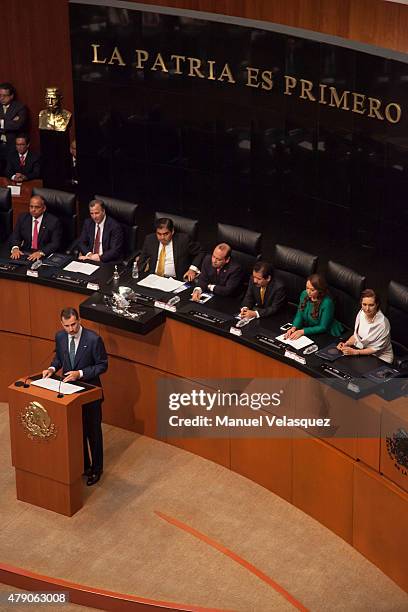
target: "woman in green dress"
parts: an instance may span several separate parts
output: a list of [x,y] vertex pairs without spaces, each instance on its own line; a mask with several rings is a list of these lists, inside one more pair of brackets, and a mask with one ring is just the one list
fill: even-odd
[[306,289],[301,293],[299,306],[291,327],[284,336],[289,339],[295,340],[304,335],[311,335],[323,333],[327,333],[337,337],[343,332],[343,327],[339,322],[334,319],[334,303],[328,292],[325,279],[319,274],[314,274],[308,277],[306,284]]

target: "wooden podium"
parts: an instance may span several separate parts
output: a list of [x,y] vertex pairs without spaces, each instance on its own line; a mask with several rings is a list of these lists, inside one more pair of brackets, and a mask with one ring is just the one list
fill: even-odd
[[[82,507],[83,438],[82,433],[82,405],[99,399],[102,395],[102,388],[86,386],[86,390],[59,398],[57,392],[30,385],[26,387],[9,385],[9,406],[12,464],[15,468],[17,499],[45,508],[70,517]],[[21,386],[27,379],[21,379]]]

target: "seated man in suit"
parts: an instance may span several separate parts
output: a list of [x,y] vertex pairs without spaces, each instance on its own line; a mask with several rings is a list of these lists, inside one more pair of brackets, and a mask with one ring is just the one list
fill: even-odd
[[204,258],[200,275],[198,281],[198,286],[193,290],[192,299],[199,302],[202,291],[209,290],[216,295],[229,296],[236,294],[240,287],[243,277],[243,272],[241,266],[231,260],[231,248],[227,243],[222,243],[216,246],[211,256],[209,254]]
[[286,291],[282,282],[274,278],[272,265],[263,261],[259,261],[254,264],[252,275],[246,294],[243,301],[243,306],[240,313],[241,318],[250,319],[255,318],[273,316],[286,302]]
[[37,179],[40,177],[40,156],[29,149],[30,141],[29,137],[23,133],[16,136],[15,148],[16,150],[9,154],[7,161],[6,176],[11,179],[20,183],[28,180]]
[[9,241],[11,249],[11,259],[18,259],[24,255],[24,251],[32,251],[27,260],[34,261],[58,251],[61,245],[62,233],[62,227],[58,218],[47,212],[44,199],[40,196],[36,195],[31,197],[29,207],[29,212],[20,215]]
[[147,272],[154,273],[161,276],[174,277],[180,280],[186,279],[191,282],[198,275],[203,255],[199,243],[192,241],[186,233],[180,232],[175,232],[173,221],[169,218],[160,218],[155,221],[155,233],[146,236],[139,259],[139,264],[142,271]]
[[[107,371],[108,365],[108,359],[102,338],[93,331],[82,327],[78,312],[75,308],[70,307],[61,310],[61,324],[63,329],[55,335],[55,355],[49,368],[42,372],[43,378],[47,378],[62,368],[63,382],[71,382],[79,380],[101,387],[100,375]],[[102,400],[97,400],[88,404],[83,405],[82,411],[83,433],[84,473],[88,478],[87,485],[91,486],[98,482],[103,470],[103,444],[101,423],[102,417]],[[91,456],[89,458],[88,443]]]
[[123,233],[121,225],[114,219],[106,214],[105,203],[101,200],[92,200],[89,205],[90,218],[85,220],[79,240],[80,260],[91,260],[104,263],[121,260],[123,257]]

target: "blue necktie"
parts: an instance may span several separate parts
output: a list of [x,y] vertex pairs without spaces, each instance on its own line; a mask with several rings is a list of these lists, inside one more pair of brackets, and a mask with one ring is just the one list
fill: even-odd
[[69,354],[71,365],[72,368],[74,368],[75,356],[75,340],[73,336],[72,336],[70,341]]

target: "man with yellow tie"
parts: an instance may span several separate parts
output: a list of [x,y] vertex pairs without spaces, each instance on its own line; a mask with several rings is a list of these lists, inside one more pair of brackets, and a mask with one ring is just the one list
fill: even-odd
[[273,269],[272,265],[264,261],[257,261],[253,268],[252,274],[246,294],[243,301],[243,306],[241,309],[240,316],[247,319],[272,316],[283,306],[286,304],[286,292],[283,283],[274,277]]
[[160,218],[155,221],[155,232],[146,236],[139,259],[140,269],[145,272],[155,273],[161,276],[174,277],[180,280],[186,279],[191,282],[196,277],[200,270],[200,266],[203,258],[203,253],[199,243],[192,241],[186,233],[180,232],[175,232],[173,221],[169,218]]

